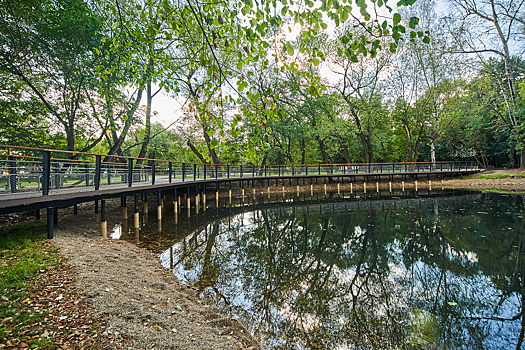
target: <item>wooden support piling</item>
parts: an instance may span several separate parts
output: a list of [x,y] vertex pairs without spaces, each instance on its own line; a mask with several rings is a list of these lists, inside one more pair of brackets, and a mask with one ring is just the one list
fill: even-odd
[[101,234],[103,238],[107,238],[107,230],[106,211],[106,201],[107,200],[103,199],[101,201]]
[[54,234],[53,231],[53,208],[47,208],[47,238],[49,239],[53,239]]

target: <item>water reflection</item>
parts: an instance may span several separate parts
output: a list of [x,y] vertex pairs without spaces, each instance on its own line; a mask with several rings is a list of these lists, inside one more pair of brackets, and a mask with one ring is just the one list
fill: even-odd
[[523,201],[520,196],[479,194],[457,199],[438,199],[394,204],[360,203],[295,207],[258,210],[205,224],[162,253],[163,265],[171,267],[181,280],[198,288],[202,298],[234,314],[245,323],[267,349],[354,349],[417,348],[475,349],[518,348],[523,337],[521,309],[524,276],[522,218]]

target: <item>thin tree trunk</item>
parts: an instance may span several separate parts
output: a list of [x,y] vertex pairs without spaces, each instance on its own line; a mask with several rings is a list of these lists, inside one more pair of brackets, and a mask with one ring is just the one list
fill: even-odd
[[192,143],[188,139],[187,144],[196,156],[200,159],[203,164],[207,164],[207,163],[204,157]]
[[412,161],[413,157],[413,149],[411,133],[410,132],[407,121],[406,120],[402,120],[403,125],[405,129],[407,136],[407,150],[408,156],[407,160],[410,161]]
[[434,164],[436,162],[435,149],[435,139],[432,138],[431,141],[431,162]]
[[302,155],[301,160],[301,164],[304,165],[305,163],[305,157],[306,149],[304,137],[301,142],[301,151]]

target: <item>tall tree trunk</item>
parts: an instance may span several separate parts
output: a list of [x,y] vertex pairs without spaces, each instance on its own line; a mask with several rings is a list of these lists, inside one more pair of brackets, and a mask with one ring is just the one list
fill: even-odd
[[348,148],[344,142],[341,136],[338,135],[339,140],[341,148],[342,148],[344,157],[347,164],[351,163],[351,160],[349,154]]
[[323,160],[324,164],[330,164],[330,161],[327,153],[326,152],[325,146],[323,140],[318,136],[316,136],[316,138],[319,144],[322,155]]
[[[141,149],[139,153],[138,158],[144,158],[146,154],[148,145],[150,140],[151,132],[151,116],[152,98],[151,79],[149,79],[147,83],[146,92],[147,90],[147,100],[145,118],[145,134]],[[153,61],[150,57],[149,69],[153,70]],[[143,161],[141,159],[137,159],[136,165],[141,165]]]
[[351,111],[352,114],[356,123],[356,125],[358,128],[358,132],[360,139],[362,143],[365,160],[365,163],[369,163],[371,162],[370,155],[368,151],[368,145],[366,137],[362,129],[361,122],[359,117],[356,111],[352,108]]
[[374,162],[373,147],[372,145],[370,133],[368,136],[367,134],[367,149],[369,156],[369,162],[372,163]]
[[[106,158],[105,156],[104,162],[111,162],[113,159],[112,155],[118,154],[122,154],[122,150],[121,147],[123,143],[132,124],[133,116],[136,111],[138,107],[142,97],[143,89],[138,89],[137,96],[132,106],[127,110],[126,115],[127,119],[126,120],[123,128],[120,135],[113,145],[110,149]],[[115,126],[115,129],[111,131],[116,135],[117,131]]]

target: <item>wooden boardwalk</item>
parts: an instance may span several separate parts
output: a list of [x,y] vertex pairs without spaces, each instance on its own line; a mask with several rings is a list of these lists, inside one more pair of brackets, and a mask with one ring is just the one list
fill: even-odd
[[470,175],[478,172],[481,170],[449,170],[445,171],[422,171],[370,173],[322,174],[274,175],[270,176],[238,177],[206,178],[201,178],[194,181],[187,181],[175,180],[170,183],[161,180],[154,185],[142,182],[136,183],[131,187],[126,184],[119,184],[107,185],[96,191],[91,187],[83,187],[51,191],[48,196],[43,196],[38,192],[0,195],[0,214],[37,210],[45,208],[61,208],[74,205],[79,203],[113,198],[158,192],[166,193],[174,193],[174,190],[194,193],[199,190],[214,189],[219,186],[226,185],[231,187],[232,182],[244,188],[257,183],[261,184],[290,186],[291,185],[307,185],[321,180],[326,181],[344,183],[370,182],[393,181],[425,179]]

